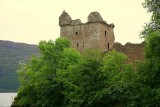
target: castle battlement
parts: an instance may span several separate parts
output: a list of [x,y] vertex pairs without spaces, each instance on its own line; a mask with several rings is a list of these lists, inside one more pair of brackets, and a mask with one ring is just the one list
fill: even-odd
[[104,24],[109,27],[113,27],[114,29],[115,25],[113,23],[109,24],[104,20],[103,19],[100,14],[101,13],[99,13],[95,11],[96,12],[91,12],[88,17],[88,21],[86,23],[82,23],[80,19],[78,19],[72,20],[71,16],[64,10],[59,18],[59,26],[69,26],[73,25],[71,26],[78,25],[84,25],[90,23],[100,23]]
[[115,40],[113,28],[115,27],[113,23],[109,24],[105,21],[103,19],[100,14],[101,13],[95,12],[91,12],[88,17],[88,21],[86,23],[82,23],[80,19],[78,19],[72,20],[71,16],[65,11],[63,11],[59,18],[60,33],[61,37],[64,37],[69,39],[71,43],[71,46],[81,52],[82,52],[87,49],[99,49],[102,51],[106,52],[113,48],[114,42]]

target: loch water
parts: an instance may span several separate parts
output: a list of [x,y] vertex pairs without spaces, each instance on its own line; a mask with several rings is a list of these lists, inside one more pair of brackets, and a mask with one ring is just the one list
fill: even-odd
[[0,93],[0,107],[10,107],[14,99],[17,95],[17,93]]

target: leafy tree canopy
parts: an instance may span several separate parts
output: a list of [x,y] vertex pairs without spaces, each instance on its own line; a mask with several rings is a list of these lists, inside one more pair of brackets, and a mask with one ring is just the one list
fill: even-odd
[[70,47],[70,42],[66,39],[62,38],[58,38],[55,42],[51,41],[45,42],[47,41],[40,41],[39,47],[41,55],[38,57],[34,57],[26,64],[22,63],[20,68],[18,71],[19,79],[21,86],[16,97],[12,107],[22,106],[23,107],[31,106],[38,107],[65,107],[63,106],[70,107],[89,107],[106,106],[104,105],[112,106],[121,105],[121,106],[125,105],[129,105],[133,104],[133,100],[130,98],[134,99],[136,92],[134,86],[134,78],[137,73],[131,72],[134,70],[129,63],[127,57],[121,53],[114,51],[109,52],[108,54],[104,54],[97,50],[87,50],[85,53],[81,54],[77,51],[71,48]]
[[143,32],[141,33],[145,36],[147,36],[150,32],[160,29],[160,1],[158,0],[145,0],[145,2],[143,4],[144,8],[147,8],[148,12],[150,12],[152,14],[150,22],[147,24],[146,25],[144,28]]

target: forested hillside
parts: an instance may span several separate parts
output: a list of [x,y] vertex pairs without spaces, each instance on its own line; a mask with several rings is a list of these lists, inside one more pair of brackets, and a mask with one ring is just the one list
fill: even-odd
[[38,55],[38,49],[36,45],[32,45],[21,43],[16,43],[9,41],[4,41],[0,40],[0,92],[12,92],[17,90],[19,86],[17,78],[16,69],[17,71],[20,62],[27,62],[32,55]]

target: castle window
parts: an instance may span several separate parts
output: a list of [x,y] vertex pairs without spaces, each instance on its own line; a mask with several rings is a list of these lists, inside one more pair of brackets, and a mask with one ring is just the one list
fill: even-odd
[[78,35],[78,32],[76,32],[76,35]]
[[105,31],[105,38],[107,34],[107,31]]
[[109,42],[108,44],[108,51],[109,49]]
[[77,49],[79,47],[79,43],[77,43]]

